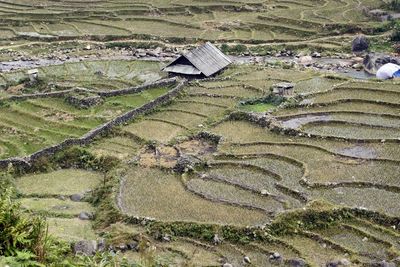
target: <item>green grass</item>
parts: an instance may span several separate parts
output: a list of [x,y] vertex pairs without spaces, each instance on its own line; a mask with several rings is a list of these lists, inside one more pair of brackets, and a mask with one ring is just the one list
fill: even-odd
[[208,94],[222,96],[230,97],[245,98],[254,98],[263,96],[263,94],[261,91],[243,88],[239,86],[234,86],[236,87],[215,88],[210,89],[193,87],[189,89],[189,93],[196,94]]
[[156,98],[161,95],[165,94],[171,88],[160,87],[162,88],[158,88],[147,90],[135,95],[127,95],[111,97],[106,99],[106,104],[117,106],[129,107],[130,108],[138,107]]
[[[76,138],[80,137],[92,129],[109,120],[128,111],[141,106],[166,93],[171,88],[165,87],[161,87],[148,90],[135,94],[106,98],[103,104],[87,109],[80,109],[66,103],[64,99],[60,98],[35,99],[15,102],[11,102],[8,106],[1,107],[0,124],[4,129],[3,132],[13,132],[13,135],[3,135],[0,139],[5,147],[1,152],[0,157],[22,156],[33,153],[39,149],[62,142],[68,138]],[[6,146],[11,142],[15,147]],[[20,141],[24,139],[30,142]]]
[[355,232],[348,229],[344,229],[342,226],[337,228],[333,228],[326,231],[321,231],[321,234],[327,237],[331,240],[344,246],[345,247],[362,254],[367,254],[372,255],[379,258],[388,258],[389,256],[387,252],[388,247],[383,244],[369,238],[368,237]]
[[154,140],[159,142],[166,143],[170,141],[176,137],[182,134],[186,131],[185,128],[165,122],[158,121],[144,120],[142,121],[136,122],[122,128],[122,130],[135,135],[143,139],[150,141]]
[[316,77],[314,78],[299,82],[295,85],[295,93],[313,93],[326,90],[332,89],[332,87],[341,83],[343,83],[343,81],[339,80],[330,79],[322,77]]
[[16,184],[17,190],[23,194],[29,195],[33,194],[38,195],[71,195],[77,193],[84,193],[93,189],[102,181],[101,175],[94,172],[92,172],[74,169],[64,169],[66,170],[61,170],[43,174],[27,175],[17,179]]
[[368,113],[372,112],[374,113],[381,114],[400,115],[400,108],[377,103],[354,102],[349,103],[336,103],[325,106],[314,106],[310,107],[298,108],[282,109],[272,113],[277,116],[287,116],[300,114],[313,113],[317,112],[321,113],[338,112],[342,111],[345,112],[364,112]]
[[339,88],[324,94],[319,95],[311,100],[315,103],[322,103],[338,101],[344,100],[348,101],[349,99],[362,100],[370,101],[375,102],[381,101],[389,103],[394,103],[394,104],[398,103],[398,99],[400,98],[400,94],[398,92],[386,91],[383,90],[373,91],[366,89],[343,89]]
[[239,109],[249,112],[252,112],[263,113],[275,108],[276,106],[272,104],[266,103],[259,103],[255,104],[249,104],[241,105],[240,104]]
[[96,155],[109,156],[114,156],[120,159],[128,159],[132,157],[137,153],[141,146],[138,142],[130,138],[121,136],[115,136],[117,137],[102,138],[96,141],[91,145],[89,149]]
[[[95,154],[118,157],[121,161],[130,161],[138,156],[145,159],[144,146],[135,136],[145,141],[172,142],[185,153],[194,155],[208,164],[196,166],[194,173],[181,176],[156,167],[146,168],[139,164],[124,165],[126,169],[121,184],[115,184],[115,192],[121,191],[121,211],[126,215],[155,218],[158,222],[155,226],[182,227],[172,222],[191,222],[200,227],[205,223],[218,224],[211,228],[220,235],[228,235],[220,246],[202,243],[189,232],[193,240],[175,237],[171,242],[159,242],[150,237],[149,241],[156,246],[156,258],[166,264],[184,265],[190,258],[194,265],[221,265],[220,257],[237,266],[243,265],[243,256],[249,256],[255,266],[271,266],[269,255],[278,251],[286,260],[296,257],[304,258],[311,266],[325,266],[328,261],[346,258],[352,262],[391,261],[400,246],[397,241],[400,235],[391,228],[395,221],[388,221],[385,227],[372,219],[384,220],[386,216],[397,217],[400,211],[398,200],[398,181],[400,153],[398,141],[382,140],[398,138],[399,119],[398,94],[392,83],[360,82],[327,78],[312,72],[260,66],[239,65],[228,69],[222,75],[226,80],[201,81],[199,86],[189,85],[181,96],[156,111],[119,127],[116,135],[99,138],[86,148]],[[83,132],[133,107],[141,105],[166,92],[167,88],[157,88],[140,94],[108,98],[103,105],[87,110],[80,110],[68,105],[61,99],[39,99],[19,102],[3,108],[0,149],[2,155],[23,154],[68,136],[79,136]],[[324,105],[280,107],[272,113],[282,121],[310,116],[328,116],[332,122],[304,123],[300,130],[326,136],[370,139],[376,138],[370,142],[356,141],[291,135],[261,127],[252,122],[220,120],[236,108],[242,97],[256,97],[268,92],[269,86],[281,80],[296,82],[295,93],[313,93],[331,90],[326,93],[310,95],[319,104],[342,100],[347,102]],[[26,175],[16,179],[16,187],[22,195],[22,206],[28,209],[56,216],[74,216],[81,211],[94,211],[88,204],[49,197],[55,195],[68,195],[94,189],[104,178],[96,173],[79,170],[59,170],[51,173]],[[107,75],[108,82],[117,86],[126,82],[132,70],[130,61],[117,63],[112,61],[63,66],[54,70],[58,74],[101,71]],[[236,236],[218,226],[237,225],[242,235],[265,234],[243,227],[275,222],[275,215],[286,216],[282,224],[297,230],[291,235],[271,233],[269,227],[265,228],[267,241],[248,242],[244,244],[230,243]],[[49,219],[51,233],[65,240],[96,239],[90,223],[72,219]],[[306,12],[300,16],[308,16],[318,23],[339,20],[334,1],[327,1],[328,11],[315,8],[316,13]],[[203,130],[223,136],[214,151],[205,140],[178,141],[182,138]],[[223,11],[228,16],[230,12],[217,10],[207,15],[201,13],[186,17],[174,15],[176,21],[188,21],[201,27],[201,19],[217,20]],[[276,9],[287,15],[305,5],[315,6],[315,2],[305,1],[301,3],[281,2],[280,5],[290,5],[291,9],[276,7],[268,15],[272,16]],[[376,217],[347,216],[348,211],[341,213],[342,206],[379,212]],[[173,159],[163,158],[165,152],[175,148],[157,144],[154,162],[175,163]],[[237,38],[247,38],[248,32],[242,29],[232,29],[220,34],[229,39],[233,31]],[[308,214],[310,205],[319,205],[323,200],[331,204],[320,207],[326,213],[320,214],[316,210]],[[249,110],[265,112],[269,105],[252,105]],[[214,93],[237,98],[193,95],[200,92]],[[320,215],[325,227],[316,227],[314,215]],[[145,237],[152,228],[135,225]],[[244,10],[236,15],[248,23],[250,19]],[[272,30],[278,31],[276,23],[283,23],[283,17],[275,18]],[[353,252],[348,254],[337,247],[331,246],[330,241]],[[288,35],[296,26],[296,21],[289,21]],[[127,256],[136,261],[141,255],[131,252]],[[348,2],[350,11],[352,2],[345,1],[335,3],[341,8]],[[213,3],[226,7],[235,3]],[[343,12],[344,20],[349,20],[348,12]],[[307,233],[321,235],[312,239]],[[209,7],[210,3],[194,3]],[[336,84],[346,83],[333,90]],[[241,235],[241,241],[249,241]]]
[[312,190],[311,194],[314,198],[319,199],[324,199],[332,203],[343,206],[354,207],[354,208],[359,207],[378,212],[392,216],[396,216],[400,213],[400,208],[397,201],[398,197],[398,193],[389,192],[389,191],[372,188],[341,187],[338,187],[334,189],[318,189]]
[[325,264],[330,261],[339,260],[347,257],[343,252],[341,253],[328,245],[323,246],[324,242],[318,242],[309,238],[299,235],[295,235],[293,236],[285,236],[283,240],[290,244],[300,251],[302,255],[309,263],[316,266],[320,266]]
[[77,219],[52,218],[51,218],[47,218],[49,233],[54,236],[59,238],[62,240],[69,242],[74,242],[82,240],[96,240],[96,235],[92,228],[91,221],[85,221]]
[[64,200],[52,198],[22,198],[20,200],[22,208],[35,212],[45,212],[57,214],[68,215],[73,215],[77,216],[79,213],[84,211],[89,212],[93,212],[93,207],[89,203],[85,202],[74,202],[70,200]]
[[[120,89],[139,85],[145,82],[151,82],[162,78],[165,74],[160,71],[161,65],[157,62],[144,61],[112,60],[98,60],[96,61],[90,61],[67,63],[61,65],[45,66],[39,68],[39,77],[47,82],[72,87],[83,87],[91,89],[106,90]],[[5,81],[11,84],[17,84],[27,77],[26,71],[16,71],[2,74]]]
[[344,123],[328,122],[322,123],[315,123],[306,125],[302,127],[304,132],[321,136],[329,136],[346,138],[361,139],[396,139],[400,138],[400,133],[398,129],[392,128],[381,128],[359,125],[353,125]]

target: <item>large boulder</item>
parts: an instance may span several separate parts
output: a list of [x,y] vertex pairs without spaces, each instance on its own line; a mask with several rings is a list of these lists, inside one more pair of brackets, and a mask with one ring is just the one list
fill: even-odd
[[83,211],[82,213],[81,211],[78,217],[80,220],[91,220],[93,216],[92,215],[91,213]]
[[314,62],[313,58],[310,56],[303,56],[298,59],[298,63],[305,66],[309,66],[313,64]]
[[193,156],[185,154],[182,154],[179,158],[173,170],[179,173],[184,173],[194,169],[195,166],[201,163],[201,161],[197,158]]
[[82,194],[74,194],[70,196],[71,201],[78,202],[82,201],[82,200],[84,197],[84,195]]
[[388,55],[371,53],[366,55],[363,62],[364,68],[367,71],[371,73],[375,74],[378,69],[383,65],[389,63],[400,65],[400,59]]
[[307,264],[303,259],[299,258],[295,258],[293,259],[289,259],[287,263],[289,265],[287,266],[294,267],[303,267],[307,266]]
[[352,42],[352,51],[357,53],[367,51],[369,47],[369,43],[367,39],[364,35],[359,35],[355,37]]
[[89,240],[82,240],[75,243],[73,249],[75,255],[86,255],[88,256],[93,255],[96,253],[97,249],[97,242],[93,240],[87,241]]
[[371,263],[371,266],[373,267],[394,267],[398,266],[396,264],[392,262],[380,261],[381,262],[377,262]]

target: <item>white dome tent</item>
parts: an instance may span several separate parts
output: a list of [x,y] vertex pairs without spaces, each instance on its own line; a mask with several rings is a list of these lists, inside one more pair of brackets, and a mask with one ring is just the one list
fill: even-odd
[[389,63],[385,64],[381,67],[378,70],[376,76],[379,79],[387,79],[400,78],[400,66],[392,63]]

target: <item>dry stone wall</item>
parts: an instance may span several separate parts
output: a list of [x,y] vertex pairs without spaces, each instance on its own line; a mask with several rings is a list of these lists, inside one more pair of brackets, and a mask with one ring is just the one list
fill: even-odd
[[7,97],[1,98],[0,101],[14,101],[31,99],[42,98],[61,97],[65,97],[73,93],[89,93],[98,95],[102,97],[109,97],[129,94],[133,94],[137,93],[153,88],[163,86],[168,86],[177,83],[178,79],[176,78],[167,78],[147,84],[128,88],[119,90],[103,91],[99,91],[82,88],[76,88],[72,89],[53,92],[41,93],[33,94],[15,95]]
[[107,132],[114,127],[133,119],[140,115],[147,113],[157,107],[168,102],[177,96],[182,91],[187,80],[180,80],[175,78],[160,81],[155,83],[140,87],[137,87],[143,90],[157,86],[170,84],[174,81],[177,85],[167,93],[139,107],[129,111],[117,117],[90,131],[81,137],[79,138],[67,139],[56,145],[45,148],[36,152],[35,153],[23,158],[16,157],[7,159],[0,160],[0,168],[5,168],[11,164],[18,167],[29,167],[36,159],[46,156],[50,156],[69,147],[76,145],[88,145],[93,139],[99,135]]

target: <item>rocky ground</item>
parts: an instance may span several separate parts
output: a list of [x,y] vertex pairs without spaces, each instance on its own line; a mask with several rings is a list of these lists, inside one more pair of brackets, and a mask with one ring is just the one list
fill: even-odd
[[[6,56],[11,59],[4,61],[0,61],[0,72],[5,72],[54,65],[59,65],[64,63],[85,61],[102,60],[138,60],[168,62],[189,50],[188,48],[179,46],[175,47],[139,49],[133,48],[107,48],[104,46],[95,46],[87,44],[83,49],[76,48],[57,50],[45,55],[41,55],[31,56],[24,51],[16,51],[11,48],[0,50],[0,55]],[[325,71],[333,73],[340,73],[353,78],[364,79],[374,77],[373,68],[369,67],[364,71],[366,65],[375,64],[376,61],[381,64],[387,62],[400,62],[399,58],[394,56],[383,54],[377,54],[359,53],[355,54],[337,53],[327,56],[317,52],[306,53],[287,50],[283,50],[275,53],[269,53],[265,56],[253,55],[248,52],[231,56],[234,62],[238,64],[261,63],[266,64],[285,64],[289,66],[295,66],[301,69],[306,68],[321,71]],[[81,52],[85,52],[83,56]]]

